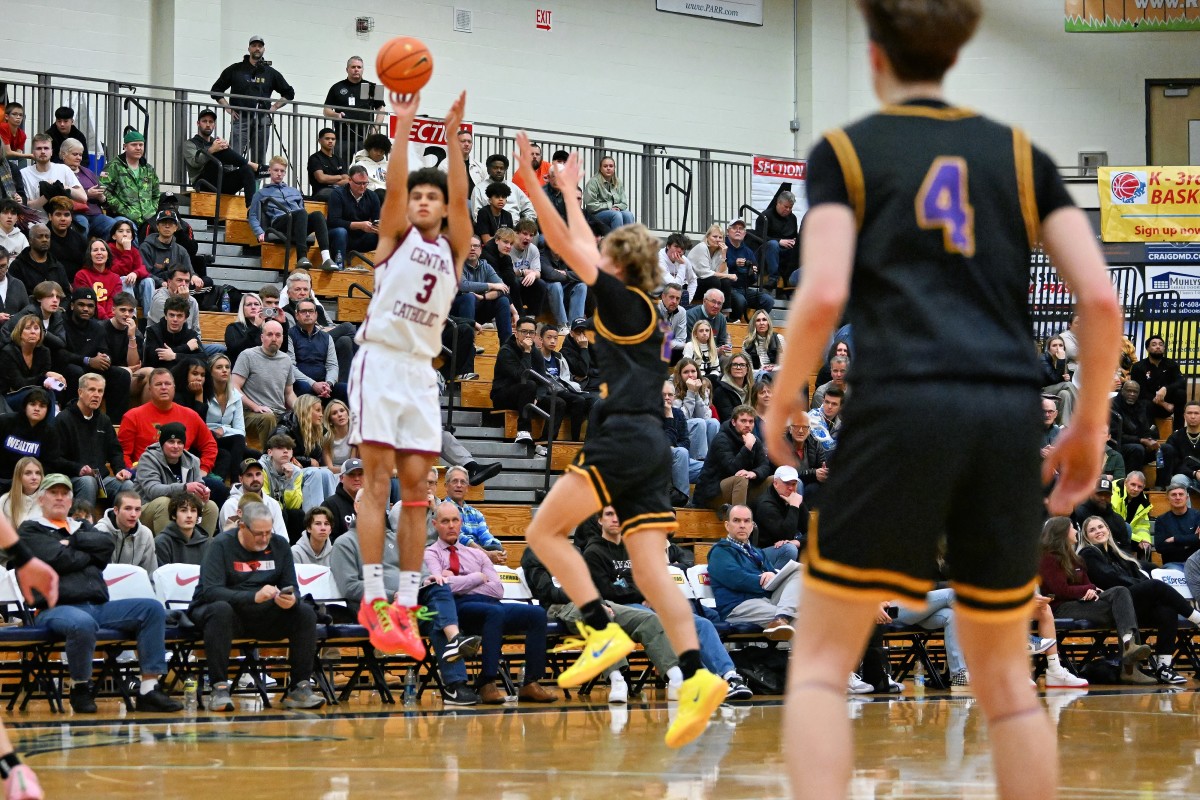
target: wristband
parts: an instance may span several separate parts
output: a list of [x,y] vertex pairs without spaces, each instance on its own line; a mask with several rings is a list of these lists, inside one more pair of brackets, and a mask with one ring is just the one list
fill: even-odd
[[32,551],[25,542],[19,540],[10,547],[3,549],[9,560],[10,569],[18,569],[30,561],[34,556]]

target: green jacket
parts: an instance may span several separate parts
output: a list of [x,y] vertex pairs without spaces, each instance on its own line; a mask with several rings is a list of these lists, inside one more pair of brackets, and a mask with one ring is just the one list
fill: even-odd
[[1128,497],[1125,485],[1125,479],[1114,481],[1111,496],[1112,509],[1128,522],[1131,528],[1133,542],[1152,542],[1150,521],[1151,503],[1144,492],[1132,500]]
[[136,170],[129,167],[123,156],[107,164],[101,183],[106,192],[108,206],[115,213],[129,218],[139,224],[155,215],[158,209],[159,193],[159,179],[153,167],[143,159]]
[[585,186],[583,194],[583,204],[584,210],[592,214],[614,208],[629,210],[628,200],[624,186],[619,180],[610,183],[601,176],[597,174],[590,179]]

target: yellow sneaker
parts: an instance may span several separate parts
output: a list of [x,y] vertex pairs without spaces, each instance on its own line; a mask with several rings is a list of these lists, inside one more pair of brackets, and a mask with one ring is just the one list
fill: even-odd
[[572,651],[582,648],[582,652],[575,663],[561,673],[556,680],[561,688],[570,688],[583,685],[593,678],[604,673],[635,649],[634,643],[622,629],[614,622],[610,622],[605,628],[597,630],[579,621],[577,625],[582,639],[574,638],[566,640],[560,645],[554,648],[554,652]]
[[726,681],[705,669],[701,669],[690,678],[684,681],[680,689],[678,710],[665,738],[666,745],[673,748],[682,747],[702,734],[707,727],[710,716],[722,703],[725,699],[728,688]]

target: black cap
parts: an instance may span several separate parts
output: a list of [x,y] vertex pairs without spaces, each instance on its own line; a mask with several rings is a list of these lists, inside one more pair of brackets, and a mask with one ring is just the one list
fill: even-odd
[[1107,478],[1100,478],[1094,491],[1096,493],[1101,493],[1110,492],[1112,489],[1112,482]]
[[205,108],[200,111],[198,115],[198,119],[202,119],[205,117],[210,117],[216,120],[217,115],[214,109],[209,108]]
[[239,469],[239,476],[244,475],[249,469],[254,468],[262,469],[262,465],[259,460],[252,458],[247,458],[241,462]]
[[62,120],[73,119],[75,115],[73,109],[67,106],[61,106],[54,113],[55,120]]
[[186,428],[182,423],[176,422],[170,422],[161,426],[159,440],[160,444],[164,444],[168,441],[173,439],[186,443]]
[[174,222],[177,226],[179,223],[178,215],[172,210],[162,210],[156,215],[155,220],[156,224],[166,221]]
[[571,326],[571,330],[588,329],[590,324],[586,318],[577,318],[573,320]]
[[95,290],[89,287],[78,287],[73,290],[70,299],[71,303],[79,299],[89,299],[97,303],[97,296]]

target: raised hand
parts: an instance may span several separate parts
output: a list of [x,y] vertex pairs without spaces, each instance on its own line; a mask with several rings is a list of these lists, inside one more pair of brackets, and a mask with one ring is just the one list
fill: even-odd
[[513,155],[517,174],[521,175],[524,183],[529,186],[536,186],[538,182],[532,166],[531,146],[528,134],[523,130],[519,130],[515,137],[517,148]]
[[578,153],[572,151],[565,165],[561,166],[558,171],[558,177],[560,190],[566,194],[568,190],[577,194],[580,180],[580,169]]
[[420,98],[420,92],[409,95],[403,95],[393,92],[389,92],[389,101],[393,111],[397,118],[396,137],[406,142],[419,106]]

